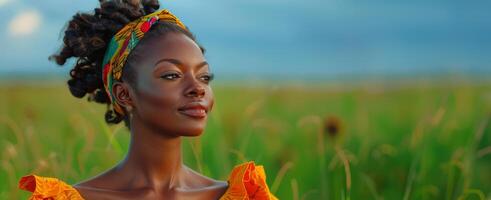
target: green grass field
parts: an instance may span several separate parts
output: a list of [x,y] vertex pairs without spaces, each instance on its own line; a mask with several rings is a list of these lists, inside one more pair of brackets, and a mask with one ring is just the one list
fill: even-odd
[[[370,81],[349,84],[332,82],[305,86],[283,85],[246,87],[242,83],[237,86],[213,85],[216,103],[205,132],[201,137],[185,139],[185,164],[213,178],[225,180],[235,164],[250,160],[265,166],[269,188],[281,199],[287,200],[308,199],[383,199],[388,200],[407,199],[491,199],[491,82],[473,82],[466,79],[449,79],[445,81],[384,82]],[[21,176],[31,173],[46,176],[53,176],[72,184],[101,172],[117,163],[125,154],[129,136],[123,125],[107,126],[103,119],[105,106],[72,97],[62,81],[51,84],[32,85],[0,84],[0,148],[1,152],[0,175],[0,199],[27,199],[28,193],[17,189],[17,182]]]

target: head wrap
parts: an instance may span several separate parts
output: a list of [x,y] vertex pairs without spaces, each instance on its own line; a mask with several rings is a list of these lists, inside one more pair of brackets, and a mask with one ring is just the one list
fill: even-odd
[[167,10],[160,10],[147,15],[143,16],[138,19],[127,24],[113,36],[106,51],[103,61],[103,81],[106,92],[109,96],[114,109],[118,114],[124,115],[123,107],[116,103],[115,97],[112,93],[112,86],[115,81],[120,81],[121,79],[123,68],[130,53],[133,50],[144,35],[157,21],[165,21],[174,23],[183,29],[187,30],[186,26],[175,16]]

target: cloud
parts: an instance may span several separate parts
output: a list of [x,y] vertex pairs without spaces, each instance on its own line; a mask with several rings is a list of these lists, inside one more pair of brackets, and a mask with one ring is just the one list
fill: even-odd
[[1,7],[5,5],[6,5],[12,1],[10,0],[0,0],[0,7]]
[[42,17],[40,13],[35,10],[25,10],[27,11],[22,11],[18,14],[9,22],[8,31],[11,36],[17,37],[22,36],[26,36],[30,35],[36,31],[39,27],[40,26],[42,21]]

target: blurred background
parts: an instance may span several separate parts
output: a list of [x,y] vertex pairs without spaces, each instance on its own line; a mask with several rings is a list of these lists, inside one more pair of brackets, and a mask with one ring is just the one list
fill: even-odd
[[[210,177],[225,180],[234,165],[249,160],[265,166],[270,190],[282,199],[491,199],[491,46],[491,1],[409,1],[296,0],[202,1],[181,0],[177,1],[161,1],[161,8],[168,8],[187,25],[207,51],[207,58],[216,77],[212,83],[216,104],[203,137],[185,139],[185,164]],[[21,176],[31,173],[56,177],[72,184],[97,174],[114,165],[125,155],[128,142],[128,132],[123,125],[107,126],[104,121],[104,106],[71,97],[65,82],[73,61],[61,68],[47,60],[48,56],[60,49],[64,25],[75,13],[91,11],[98,6],[98,1],[76,0],[66,1],[0,0],[0,126],[0,199],[24,199],[29,195],[16,187]]]

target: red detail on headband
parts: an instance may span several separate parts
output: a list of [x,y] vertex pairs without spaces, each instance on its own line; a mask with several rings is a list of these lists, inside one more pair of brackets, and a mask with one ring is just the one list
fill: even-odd
[[145,22],[141,25],[140,30],[144,33],[145,33],[150,29],[151,25],[148,21],[146,22]]
[[157,20],[157,18],[155,17],[151,17],[153,18],[147,19],[149,20],[145,22],[141,25],[140,30],[144,33],[148,32],[148,31],[151,27]]
[[149,19],[149,23],[152,25],[157,21],[157,17],[153,16],[155,17],[153,17]]
[[109,65],[111,64],[107,63],[109,64],[104,65],[103,76],[103,83],[107,84],[107,76],[109,69]]

